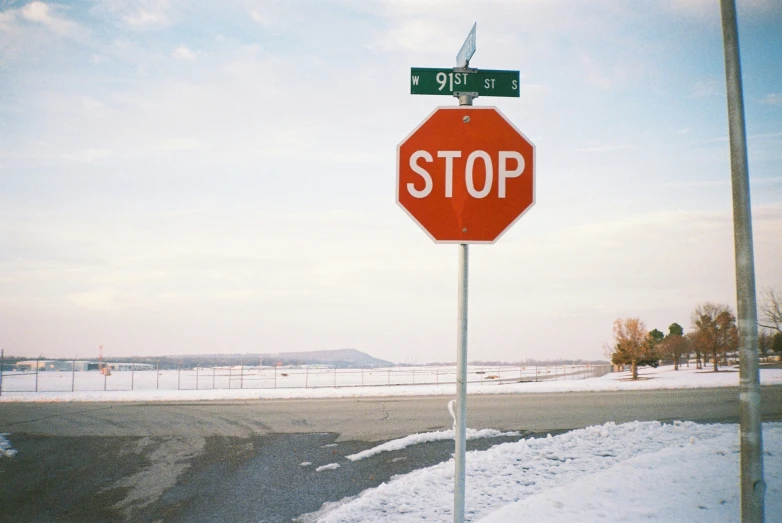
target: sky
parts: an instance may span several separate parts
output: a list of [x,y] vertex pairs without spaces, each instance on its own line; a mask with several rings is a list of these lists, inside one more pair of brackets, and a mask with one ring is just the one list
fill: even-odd
[[[477,98],[475,105],[498,107],[536,146],[536,204],[494,245],[475,245],[470,249],[469,360],[603,359],[615,318],[638,317],[663,332],[674,321],[689,329],[690,311],[702,301],[736,304],[722,34],[717,0],[455,2],[349,1],[221,2],[164,0],[53,2],[0,1],[0,348],[10,355],[95,358],[101,344],[107,356],[294,351],[354,348],[393,362],[420,363],[456,360],[458,245],[436,245],[395,202],[396,145],[437,106],[455,106],[455,98],[409,95],[410,67],[450,67],[471,25],[477,21],[477,48],[471,67],[520,70],[521,98]],[[782,287],[782,5],[773,0],[738,1],[738,9],[758,290]]]

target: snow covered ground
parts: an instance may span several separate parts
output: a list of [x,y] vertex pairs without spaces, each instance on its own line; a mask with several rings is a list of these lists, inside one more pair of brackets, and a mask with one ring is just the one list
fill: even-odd
[[[167,390],[152,388],[130,390],[131,372],[115,372],[106,381],[114,379],[113,386],[127,390],[102,390],[103,377],[95,372],[76,372],[77,379],[92,380],[89,390],[70,391],[72,375],[68,372],[40,373],[39,380],[59,380],[64,383],[48,386],[64,392],[48,391],[46,387],[38,387],[45,392],[30,392],[35,389],[29,383],[13,383],[6,373],[0,402],[35,401],[41,402],[84,401],[182,401],[309,398],[334,398],[375,396],[453,395],[455,391],[454,383],[442,384],[437,383],[396,385],[361,385],[359,371],[354,372],[352,379],[360,384],[335,388],[323,386],[303,388],[304,381],[299,386],[281,385],[277,388],[250,388],[252,381],[240,388],[176,390],[177,371],[161,371],[160,380],[173,381],[174,385]],[[629,381],[629,372],[610,373],[600,377],[584,379],[583,369],[546,367],[548,373],[544,374],[543,367],[509,368],[503,372],[500,368],[470,367],[472,379],[468,384],[468,394],[536,393],[715,387],[730,387],[739,385],[737,368],[727,367],[717,373],[686,366],[675,372],[670,365],[655,369],[642,368],[639,381]],[[782,369],[762,369],[760,373],[762,385],[782,385]],[[448,378],[451,368],[435,369],[426,369],[428,374],[419,373],[417,379],[439,380]],[[155,386],[156,371],[134,372],[132,379]],[[378,369],[371,371],[365,370],[365,382],[371,379],[388,379],[389,369]],[[212,376],[205,374],[199,377],[202,387],[211,386]],[[534,379],[536,371],[541,381],[518,382],[518,379]],[[502,381],[486,379],[494,375],[506,376]],[[277,377],[280,382],[291,377],[282,375],[281,371]],[[34,379],[34,375],[23,375],[24,380]],[[511,372],[516,375],[516,379],[507,378]],[[333,381],[333,371],[329,370],[330,376]]]
[[[739,469],[738,426],[730,424],[701,425],[690,422],[663,424],[656,422],[633,422],[589,427],[552,437],[501,444],[484,451],[468,452],[467,457],[467,520],[487,523],[530,522],[693,522],[739,522]],[[302,517],[300,521],[330,523],[452,521],[454,462],[447,462],[399,476],[354,498],[326,504],[319,512]],[[766,522],[782,522],[782,423],[764,424],[766,499]],[[412,441],[409,437],[383,446],[401,448]],[[415,434],[412,439],[426,440]]]
[[[635,422],[588,427],[557,436],[500,444],[486,450],[467,453],[467,519],[489,523],[525,521],[568,522],[733,522],[739,520],[739,450],[738,425],[729,424]],[[399,476],[350,499],[324,505],[319,512],[302,517],[303,522],[407,522],[452,520],[454,460]],[[261,389],[46,392],[38,393],[4,392],[0,401],[156,401],[222,399],[378,396],[454,394],[454,384],[336,388],[293,388]],[[474,381],[468,386],[469,394],[566,392],[715,387],[737,387],[739,373],[732,367],[718,373],[688,367],[675,371],[670,367],[641,370],[641,381],[630,381],[628,372],[609,374],[598,378],[499,384]],[[766,522],[782,523],[782,423],[765,423],[764,428],[764,462],[766,483]],[[437,431],[393,440],[336,462],[315,468],[319,474],[328,474],[349,462],[435,440],[453,438],[452,431]],[[782,369],[761,369],[762,385],[782,385]],[[12,435],[1,434],[0,457],[13,458]],[[471,431],[472,437],[493,437],[498,431]]]
[[0,457],[13,457],[17,454],[16,450],[12,448],[11,443],[7,440],[8,433],[0,433]]

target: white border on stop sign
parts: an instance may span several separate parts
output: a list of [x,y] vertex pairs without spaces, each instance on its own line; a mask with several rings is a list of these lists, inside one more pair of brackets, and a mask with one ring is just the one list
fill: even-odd
[[[536,178],[535,173],[537,161],[536,160],[536,145],[520,130],[515,125],[500,109],[495,106],[464,106],[438,106],[433,110],[411,131],[407,135],[397,146],[396,155],[396,176],[395,197],[397,205],[419,226],[433,242],[440,244],[494,244],[521,218],[536,204]],[[523,211],[492,241],[436,240],[429,232],[400,202],[399,198],[400,176],[400,165],[401,147],[414,134],[439,110],[484,110],[491,109],[495,111],[520,135],[532,146],[532,201],[528,207]]]

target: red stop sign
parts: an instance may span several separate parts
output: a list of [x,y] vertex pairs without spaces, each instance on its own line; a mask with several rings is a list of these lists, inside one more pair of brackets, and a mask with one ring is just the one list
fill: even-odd
[[459,106],[438,108],[399,144],[397,154],[397,202],[437,243],[494,243],[534,202],[534,145],[494,107]]

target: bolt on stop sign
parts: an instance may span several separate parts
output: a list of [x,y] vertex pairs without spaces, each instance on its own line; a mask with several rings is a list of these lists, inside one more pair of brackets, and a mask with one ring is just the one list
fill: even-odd
[[534,204],[534,145],[494,107],[459,106],[438,108],[399,144],[397,152],[397,202],[425,231],[436,243],[493,243]]

